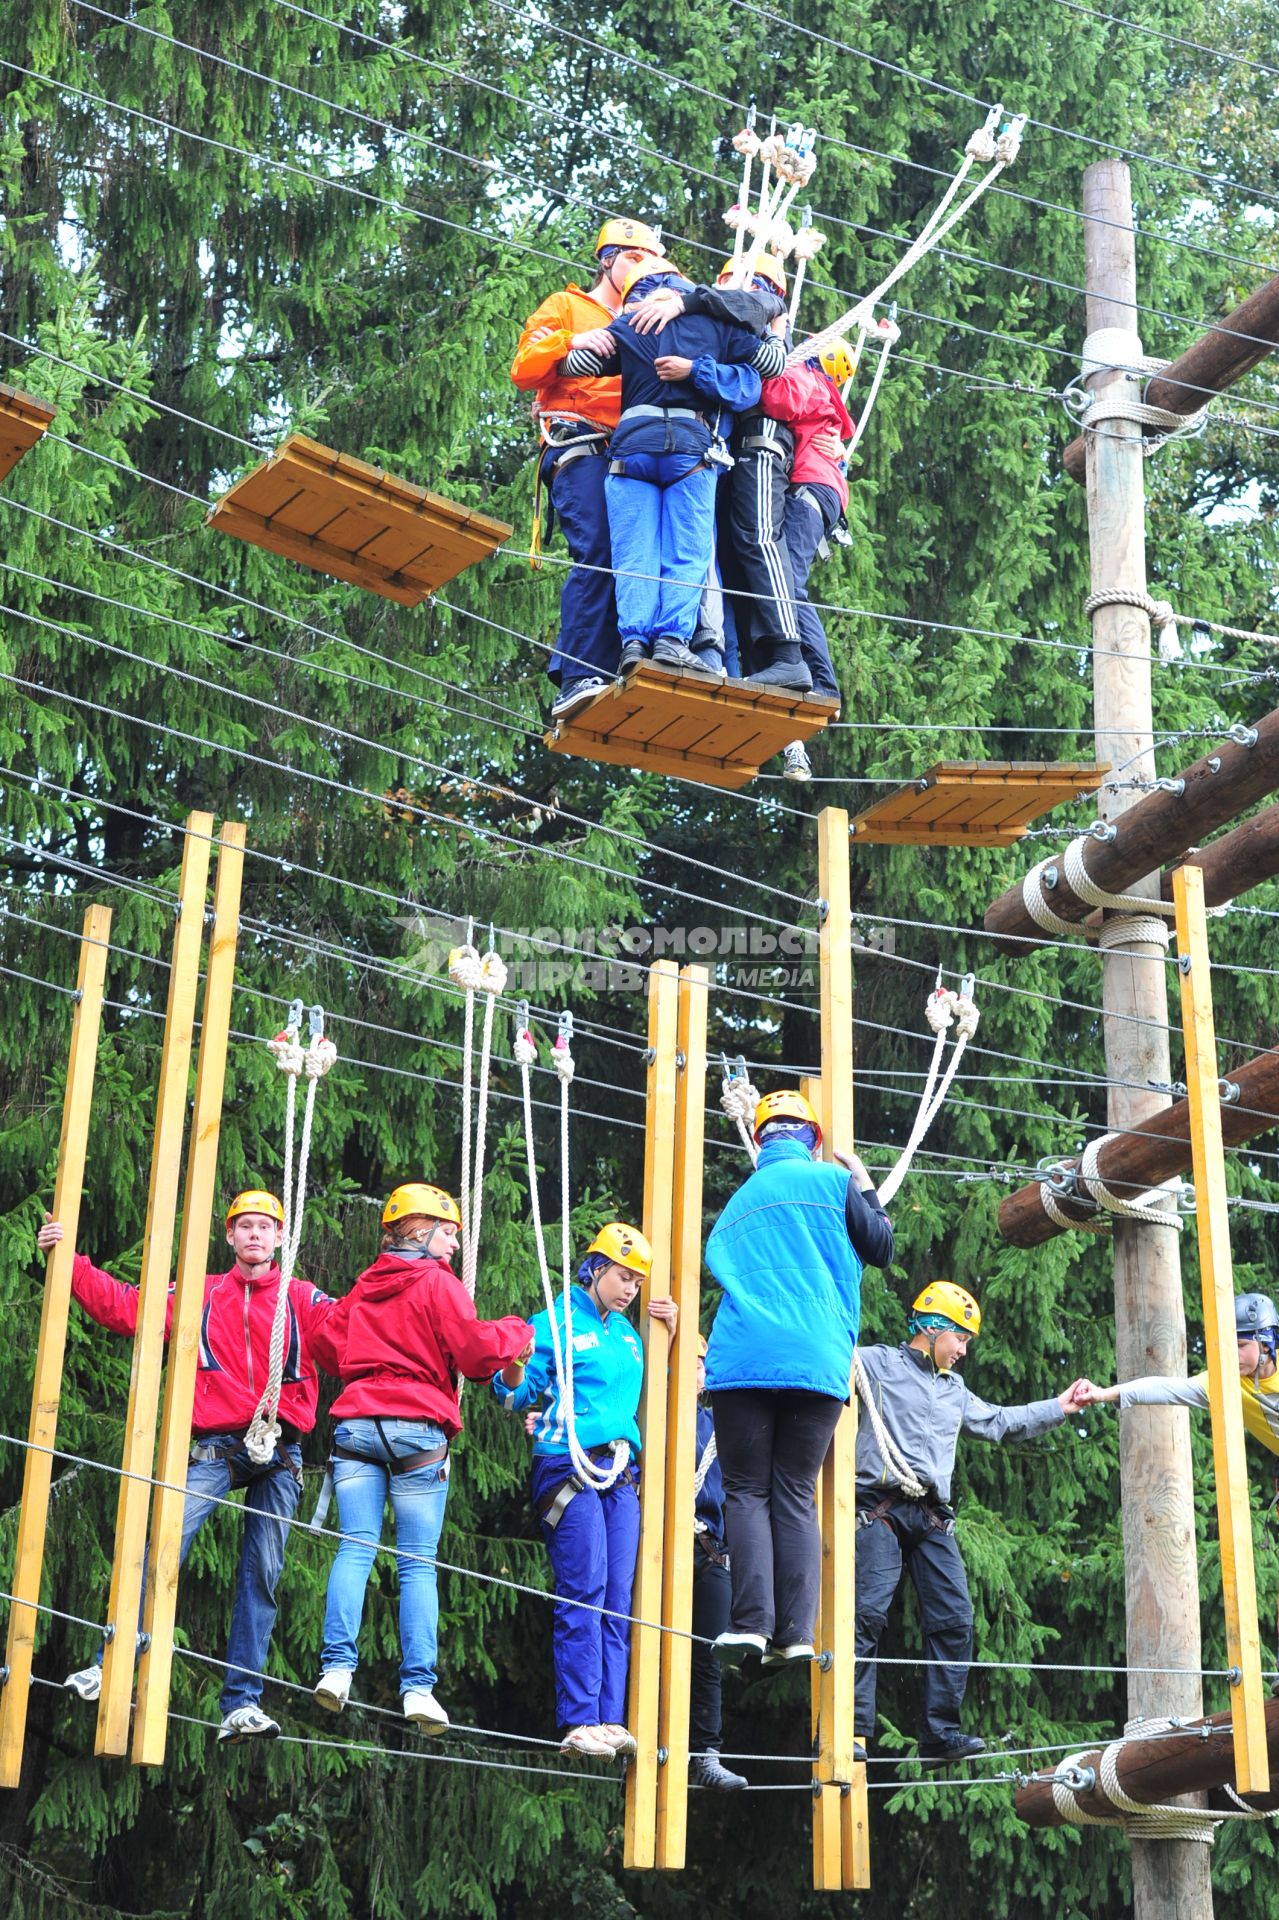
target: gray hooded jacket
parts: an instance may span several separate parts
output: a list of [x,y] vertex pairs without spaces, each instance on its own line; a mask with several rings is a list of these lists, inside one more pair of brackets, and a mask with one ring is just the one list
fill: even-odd
[[[936,1371],[927,1353],[906,1345],[875,1345],[857,1348],[885,1427],[909,1465],[940,1502],[948,1505],[957,1446],[961,1431],[992,1442],[1033,1438],[1062,1423],[1065,1417],[1056,1397],[1015,1407],[994,1407],[971,1392],[957,1373]],[[856,1488],[859,1502],[897,1490],[895,1481],[888,1475],[870,1422],[863,1412],[858,1424],[856,1451]]]

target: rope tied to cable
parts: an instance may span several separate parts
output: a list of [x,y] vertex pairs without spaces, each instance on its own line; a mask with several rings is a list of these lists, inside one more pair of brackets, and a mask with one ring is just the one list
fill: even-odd
[[1169,1718],[1135,1719],[1125,1723],[1124,1738],[1107,1744],[1100,1754],[1095,1781],[1117,1812],[1098,1815],[1080,1806],[1077,1796],[1094,1786],[1093,1769],[1082,1764],[1091,1757],[1086,1750],[1064,1756],[1055,1768],[1051,1786],[1054,1807],[1065,1823],[1076,1826],[1104,1826],[1122,1829],[1128,1839],[1181,1839],[1213,1845],[1218,1827],[1228,1822],[1272,1820],[1272,1813],[1246,1806],[1233,1792],[1238,1811],[1201,1808],[1170,1803],[1150,1804],[1133,1799],[1121,1786],[1118,1775],[1119,1755],[1132,1741],[1183,1730],[1183,1723]]
[[[886,1208],[897,1192],[927,1132],[945,1102],[965,1049],[978,1028],[979,1012],[974,999],[975,975],[966,974],[958,990],[943,987],[939,971],[937,983],[925,1004],[925,1017],[935,1036],[933,1053],[912,1132],[897,1162],[878,1188],[879,1201]],[[953,1050],[939,1081],[946,1040],[952,1027],[956,1028]]]
[[[267,1044],[287,1082],[283,1174],[284,1225],[279,1255],[280,1270],[269,1343],[267,1381],[245,1436],[245,1449],[255,1464],[266,1465],[272,1460],[281,1433],[278,1412],[282,1381],[289,1298],[303,1226],[315,1098],[319,1081],[337,1061],[337,1048],[323,1033],[323,1009],[316,1004],[309,1011],[309,1039],[305,1049],[300,1041],[303,1005],[299,998],[291,1003],[287,1026]],[[303,1077],[307,1082],[295,1183],[293,1169],[297,1085]]]
[[[1076,1168],[1063,1164],[1056,1172],[1057,1186],[1051,1175],[1040,1183],[1040,1200],[1045,1212],[1055,1224],[1065,1229],[1096,1233],[1109,1233],[1115,1217],[1168,1227],[1177,1232],[1184,1231],[1185,1221],[1180,1211],[1169,1212],[1161,1203],[1181,1195],[1183,1184],[1180,1175],[1129,1198],[1116,1194],[1099,1174],[1099,1158],[1103,1148],[1122,1136],[1110,1131],[1089,1141]],[[1072,1181],[1074,1190],[1068,1196],[1083,1205],[1091,1201],[1097,1211],[1081,1220],[1064,1211],[1059,1200],[1067,1196]]]
[[758,1149],[753,1136],[754,1115],[761,1097],[750,1080],[744,1057],[740,1056],[734,1061],[722,1054],[723,1080],[720,1104],[726,1116],[736,1124],[743,1144],[754,1163],[758,1157]]
[[1208,404],[1188,415],[1129,397],[1125,385],[1116,384],[1095,393],[1079,384],[1099,373],[1112,372],[1133,376],[1152,376],[1165,370],[1169,361],[1145,354],[1140,335],[1125,328],[1102,328],[1088,335],[1084,343],[1080,374],[1068,383],[1061,400],[1084,433],[1094,432],[1102,423],[1112,420],[1128,421],[1152,430],[1142,443],[1147,456],[1171,439],[1192,436],[1202,431],[1208,419]]
[[[461,1278],[471,1299],[475,1298],[483,1198],[484,1164],[493,1028],[497,1000],[507,985],[507,968],[494,946],[494,929],[490,928],[490,949],[482,956],[471,942],[469,925],[467,942],[450,953],[448,967],[450,981],[465,992],[462,1107],[463,1112],[461,1200],[462,1228]],[[475,1103],[474,1147],[472,1151],[473,1037],[475,994],[481,991],[487,994],[481,1040],[478,1097]]]
[[1022,882],[1022,902],[1029,916],[1041,930],[1057,937],[1079,937],[1084,930],[1080,923],[1064,919],[1045,901],[1042,883],[1047,872],[1058,868],[1079,900],[1124,917],[1104,924],[1098,941],[1103,949],[1112,950],[1140,942],[1169,948],[1170,936],[1166,918],[1175,915],[1175,904],[1135,893],[1113,893],[1093,882],[1083,856],[1094,835],[1084,834],[1069,843],[1062,856],[1050,855],[1028,871]]

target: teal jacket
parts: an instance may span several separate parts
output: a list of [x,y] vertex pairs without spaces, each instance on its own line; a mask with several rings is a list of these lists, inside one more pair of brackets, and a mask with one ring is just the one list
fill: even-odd
[[[581,1286],[572,1288],[573,1386],[574,1423],[579,1444],[587,1450],[625,1438],[637,1453],[641,1442],[636,1418],[643,1377],[644,1356],[639,1335],[623,1314],[611,1312],[602,1320],[592,1298]],[[499,1402],[510,1411],[520,1412],[542,1403],[534,1433],[536,1455],[568,1455],[568,1438],[561,1411],[548,1312],[544,1310],[531,1318],[536,1345],[519,1388],[504,1386],[499,1372],[492,1384]],[[564,1305],[562,1295],[555,1300],[556,1322],[563,1349]]]

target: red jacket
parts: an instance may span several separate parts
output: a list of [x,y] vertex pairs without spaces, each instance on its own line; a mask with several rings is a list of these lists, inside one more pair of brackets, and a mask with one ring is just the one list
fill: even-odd
[[486,1382],[530,1343],[534,1329],[516,1315],[493,1321],[480,1320],[464,1287],[446,1264],[433,1260],[406,1260],[385,1252],[359,1278],[323,1324],[314,1348],[321,1366],[342,1379],[345,1388],[332,1407],[335,1417],[421,1417],[442,1427],[451,1438],[461,1430],[457,1398],[458,1375]]
[[835,489],[844,508],[848,501],[848,482],[839,465],[812,447],[813,437],[824,431],[835,431],[846,443],[854,436],[855,426],[832,380],[822,370],[800,364],[763,383],[760,411],[792,428],[796,442],[790,478],[792,484],[815,483]]
[[[200,1331],[192,1427],[194,1436],[245,1430],[252,1420],[268,1376],[270,1334],[281,1272],[274,1264],[262,1277],[247,1278],[235,1267],[228,1273],[206,1276]],[[312,1354],[315,1334],[337,1303],[309,1282],[295,1279],[290,1285],[279,1418],[304,1433],[313,1429],[316,1418],[319,1379]],[[92,1319],[115,1333],[133,1334],[137,1323],[138,1291],[94,1266],[84,1254],[74,1256],[71,1291]],[[164,1337],[170,1336],[173,1308],[173,1288],[169,1288]]]

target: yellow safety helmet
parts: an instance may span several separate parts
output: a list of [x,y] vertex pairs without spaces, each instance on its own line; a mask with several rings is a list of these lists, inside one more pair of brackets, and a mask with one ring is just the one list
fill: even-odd
[[728,260],[717,277],[717,285],[723,286],[734,280],[747,285],[749,280],[743,280],[749,267],[749,278],[761,277],[768,281],[781,296],[785,297],[787,290],[787,280],[785,266],[780,257],[774,254],[762,254],[752,259],[749,253],[737,261]]
[[606,248],[615,247],[627,250],[642,249],[649,254],[660,255],[664,252],[661,232],[641,222],[623,217],[614,217],[605,220],[598,233],[594,251],[597,258]]
[[856,369],[856,359],[846,343],[840,340],[823,351],[819,357],[821,367],[836,385],[842,387],[845,382],[852,377]]
[[281,1201],[273,1194],[264,1190],[244,1190],[237,1194],[231,1203],[226,1215],[226,1225],[228,1230],[236,1217],[248,1213],[266,1214],[282,1227],[284,1223],[284,1210]]
[[821,1145],[822,1131],[818,1117],[810,1102],[796,1090],[782,1090],[765,1096],[756,1105],[753,1137],[758,1142],[761,1130],[772,1121],[789,1120],[807,1123],[815,1128],[817,1137],[816,1145]]
[[641,280],[655,273],[678,275],[680,271],[671,260],[659,254],[658,256],[631,263],[623,276],[619,295],[624,303],[633,287]]
[[951,1322],[958,1331],[974,1336],[980,1333],[981,1313],[977,1300],[968,1292],[949,1280],[938,1280],[927,1286],[912,1303],[912,1314],[934,1314],[942,1316]]
[[705,1359],[708,1351],[708,1343],[707,1338],[703,1335],[699,1334],[697,1347],[698,1357]]
[[606,1223],[598,1232],[586,1252],[601,1254],[609,1261],[635,1272],[647,1278],[651,1269],[653,1256],[651,1244],[639,1229],[619,1221]]
[[444,1190],[432,1184],[410,1182],[399,1186],[392,1191],[383,1209],[382,1222],[384,1226],[413,1215],[448,1221],[461,1228],[462,1222],[457,1202]]

